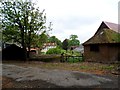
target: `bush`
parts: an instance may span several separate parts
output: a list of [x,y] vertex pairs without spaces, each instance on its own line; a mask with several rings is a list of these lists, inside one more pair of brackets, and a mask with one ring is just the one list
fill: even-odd
[[57,48],[53,48],[49,49],[46,53],[47,54],[61,54],[61,49]]
[[64,55],[76,56],[80,56],[82,54],[80,52],[74,51],[73,50],[73,54],[71,50],[67,50],[67,53],[66,50],[61,50],[61,53],[64,53]]

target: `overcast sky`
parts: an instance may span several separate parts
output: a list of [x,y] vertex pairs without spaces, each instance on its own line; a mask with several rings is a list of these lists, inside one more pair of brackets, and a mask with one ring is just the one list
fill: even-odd
[[53,24],[52,28],[54,29],[50,32],[51,37],[53,35],[54,35],[59,39],[62,41],[67,38],[72,34],[78,35],[78,38],[80,41],[82,43],[89,39],[89,38],[93,36],[94,32],[95,33],[102,21],[106,21],[116,23],[118,23],[118,4],[119,0],[34,0],[40,8],[40,10],[45,9],[46,14],[47,18],[47,22],[52,22]]

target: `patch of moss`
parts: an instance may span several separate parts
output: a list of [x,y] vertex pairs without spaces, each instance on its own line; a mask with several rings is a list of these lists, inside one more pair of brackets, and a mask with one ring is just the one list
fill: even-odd
[[106,40],[107,39],[109,43],[116,43],[120,42],[120,33],[118,33],[114,31],[109,29],[105,29],[104,32],[106,36]]
[[94,44],[107,43],[120,43],[120,33],[114,31],[110,29],[103,29],[101,33],[100,31],[100,34],[98,34],[94,35],[94,36],[84,43],[84,45],[87,44]]

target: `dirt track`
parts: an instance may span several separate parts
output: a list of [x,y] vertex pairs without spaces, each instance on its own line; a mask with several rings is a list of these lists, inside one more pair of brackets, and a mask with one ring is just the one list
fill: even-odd
[[[86,73],[75,71],[57,70],[58,69],[51,70],[38,68],[32,67],[25,67],[14,65],[4,64],[2,65],[3,69],[3,88],[7,87],[16,88],[58,88],[67,87],[65,88],[72,87],[78,88],[85,87],[91,87],[108,88],[118,88],[118,81],[117,77],[111,76],[104,76],[98,75],[87,73]],[[8,83],[5,82],[9,81],[8,82]]]

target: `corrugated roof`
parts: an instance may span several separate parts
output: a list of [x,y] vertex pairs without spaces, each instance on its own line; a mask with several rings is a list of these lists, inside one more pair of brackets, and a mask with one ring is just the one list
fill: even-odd
[[[117,32],[120,33],[120,31],[119,31],[120,29],[119,29],[120,27],[119,26],[120,26],[120,24],[112,23],[110,22],[103,21],[110,29],[113,30]],[[119,26],[118,26],[119,25]]]

